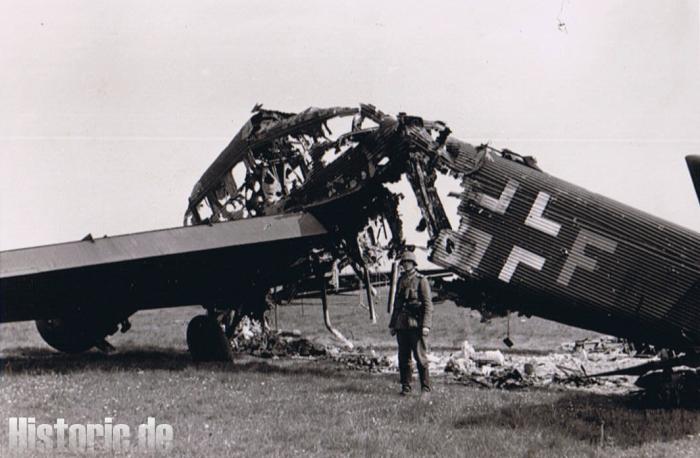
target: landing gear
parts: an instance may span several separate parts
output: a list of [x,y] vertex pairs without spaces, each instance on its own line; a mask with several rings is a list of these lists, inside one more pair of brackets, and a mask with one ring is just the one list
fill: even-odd
[[192,356],[195,361],[231,361],[233,358],[233,351],[230,344],[219,323],[215,317],[211,315],[198,315],[191,320],[187,329],[187,340],[188,348]]
[[75,354],[87,351],[94,347],[105,353],[111,353],[115,351],[114,347],[107,342],[105,338],[113,334],[121,327],[121,332],[126,332],[131,326],[127,318],[118,319],[114,318],[99,318],[84,315],[42,320],[36,320],[36,326],[39,333],[46,343],[57,350],[62,352]]
[[62,319],[51,319],[47,320],[37,320],[36,323],[37,330],[46,343],[57,350],[67,353],[82,353],[92,348],[100,339],[93,326],[86,326],[83,321]]

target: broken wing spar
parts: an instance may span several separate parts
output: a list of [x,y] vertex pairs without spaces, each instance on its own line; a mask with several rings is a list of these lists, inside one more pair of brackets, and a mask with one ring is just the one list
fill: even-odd
[[[491,313],[515,311],[683,351],[693,352],[700,342],[700,235],[540,172],[534,159],[484,145],[476,147],[455,139],[444,123],[407,115],[389,116],[370,104],[358,107],[310,108],[298,114],[266,110],[256,105],[253,115],[195,185],[185,212],[186,226],[178,243],[193,243],[221,225],[234,234],[247,223],[263,229],[268,218],[311,217],[322,234],[292,237],[280,246],[262,239],[232,250],[222,246],[200,252],[199,258],[191,253],[172,254],[171,264],[105,256],[103,264],[77,265],[63,271],[41,272],[47,262],[37,251],[22,264],[11,254],[1,254],[9,269],[25,269],[23,292],[17,292],[13,275],[2,279],[3,314],[18,319],[37,319],[60,313],[62,318],[73,302],[79,313],[109,316],[111,326],[137,309],[178,304],[162,291],[185,291],[179,302],[204,304],[212,321],[232,324],[221,311],[241,316],[264,311],[271,293],[322,277],[334,269],[351,268],[370,291],[368,269],[384,258],[390,259],[406,248],[398,206],[400,197],[384,187],[405,177],[414,192],[423,217],[420,226],[429,232],[430,260],[458,276],[454,281],[441,281],[444,292],[458,304]],[[448,174],[461,180],[462,192],[451,196],[459,199],[460,227],[452,229],[435,187],[437,174]],[[79,286],[107,277],[121,293],[106,298],[96,291],[85,295]],[[348,130],[333,137],[327,122],[352,116]],[[50,303],[46,288],[54,288],[61,308]],[[186,272],[180,269],[193,259],[196,268]],[[131,278],[153,278],[153,282],[132,283]],[[45,286],[47,275],[54,275],[52,287]],[[201,356],[207,347],[195,343],[196,348]],[[284,245],[282,263],[275,257]],[[231,280],[241,287],[232,294]],[[263,260],[250,268],[251,260]],[[170,266],[166,276],[160,268]]]

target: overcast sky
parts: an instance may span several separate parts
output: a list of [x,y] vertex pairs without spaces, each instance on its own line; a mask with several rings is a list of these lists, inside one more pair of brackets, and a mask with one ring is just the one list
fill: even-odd
[[700,211],[684,162],[685,154],[700,154],[700,18],[698,1],[592,1],[588,0],[451,2],[299,1],[277,2],[87,1],[1,1],[0,10],[0,248],[5,249],[79,239],[89,232],[97,236],[181,225],[188,194],[196,180],[246,120],[254,103],[295,112],[310,106],[353,105],[369,101],[388,113],[406,112],[447,122],[457,137],[473,143],[486,142],[538,157],[541,167],[549,173],[693,229],[700,229]]

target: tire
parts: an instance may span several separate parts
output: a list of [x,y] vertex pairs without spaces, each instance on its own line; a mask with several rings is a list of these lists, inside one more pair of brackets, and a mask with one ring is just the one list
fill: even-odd
[[187,345],[194,361],[231,361],[233,358],[233,351],[229,342],[220,326],[215,318],[205,315],[198,315],[192,319],[188,325],[187,332]]
[[55,349],[62,352],[74,354],[85,352],[93,347],[99,340],[96,334],[94,327],[86,327],[86,322],[60,319],[52,319],[48,320],[36,320],[36,326],[39,333],[46,343]]

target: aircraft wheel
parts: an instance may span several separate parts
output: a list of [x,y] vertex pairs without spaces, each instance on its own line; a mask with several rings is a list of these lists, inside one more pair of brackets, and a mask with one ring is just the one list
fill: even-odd
[[36,326],[39,333],[46,343],[57,350],[67,353],[82,353],[92,348],[100,340],[94,327],[86,326],[86,323],[78,320],[52,319],[47,320],[36,320]]
[[188,348],[192,356],[195,361],[229,361],[233,359],[233,351],[229,342],[216,319],[207,315],[200,315],[193,318],[190,322],[187,329],[187,340]]

